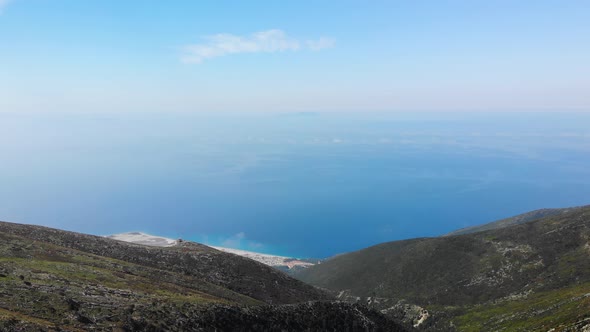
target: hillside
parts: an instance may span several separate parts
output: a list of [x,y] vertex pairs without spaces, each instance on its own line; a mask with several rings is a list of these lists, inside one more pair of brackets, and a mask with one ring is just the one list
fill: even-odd
[[0,331],[56,330],[79,331],[87,330],[156,331],[164,330],[229,331],[316,329],[324,326],[333,330],[402,331],[399,326],[379,313],[366,308],[347,304],[316,301],[331,299],[327,294],[292,278],[279,271],[249,259],[226,253],[195,243],[184,242],[172,247],[153,247],[122,242],[110,239],[36,226],[0,222]]
[[407,302],[428,309],[432,317],[422,324],[422,328],[472,330],[499,330],[519,326],[525,330],[545,330],[561,326],[561,330],[579,331],[577,323],[590,326],[590,215],[590,207],[582,207],[514,226],[461,235],[435,238],[425,238],[385,243],[355,252],[338,256],[302,272],[299,277],[306,282],[331,290],[342,299],[367,302],[378,309],[388,309],[400,316],[400,306]]
[[[155,247],[133,244],[100,237],[62,231],[38,226],[0,223],[0,232],[24,237],[29,240],[42,241],[47,243],[144,266],[183,274],[201,279],[212,284],[227,288],[258,300],[268,303],[295,303],[312,299],[326,299],[326,295],[312,287],[291,278],[267,266],[239,256],[228,254],[194,242],[184,242],[172,247]],[[259,286],[266,283],[265,287]]]
[[479,232],[513,226],[525,223],[547,217],[556,216],[568,213],[576,209],[585,208],[583,207],[573,207],[569,208],[560,208],[542,209],[536,210],[511,217],[488,223],[481,225],[473,226],[460,229],[449,233],[444,236],[460,235]]

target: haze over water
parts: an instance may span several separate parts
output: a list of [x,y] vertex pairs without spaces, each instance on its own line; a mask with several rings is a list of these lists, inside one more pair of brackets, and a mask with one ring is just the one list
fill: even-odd
[[325,257],[387,241],[426,236],[437,236],[459,228],[483,223],[540,208],[590,204],[590,113],[482,113],[358,112],[354,113],[205,114],[54,114],[49,115],[2,113],[0,124],[0,215],[3,220],[36,224],[101,235],[137,230],[159,235],[270,253],[309,257]]

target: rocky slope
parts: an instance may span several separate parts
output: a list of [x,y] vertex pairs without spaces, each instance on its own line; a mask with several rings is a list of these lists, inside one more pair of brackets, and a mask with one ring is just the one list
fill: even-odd
[[[436,238],[426,238],[386,243],[333,258],[302,272],[299,277],[305,281],[330,290],[343,299],[370,303],[373,307],[403,314],[399,309],[400,299],[429,311],[431,316],[420,324],[421,328],[460,330],[512,330],[516,325],[525,330],[567,329],[579,323],[583,325],[586,319],[590,319],[590,207],[583,207],[513,226],[474,233]],[[420,315],[413,315],[412,322],[420,320]]]
[[322,291],[291,278],[281,272],[254,261],[194,243],[183,242],[173,247],[152,247],[42,227],[0,222],[0,331],[56,330],[79,331],[93,330],[146,331],[190,331],[276,331],[296,329],[321,330],[382,331],[403,329],[376,311],[354,305],[328,302],[332,298]]
[[488,223],[481,225],[463,228],[449,233],[444,236],[460,235],[479,232],[496,229],[503,228],[526,223],[532,221],[541,219],[546,217],[557,216],[562,214],[566,214],[577,209],[586,208],[584,207],[572,207],[568,208],[555,208],[541,209],[532,211],[511,217]]
[[0,232],[23,237],[29,240],[39,241],[96,255],[106,257],[144,266],[187,275],[226,288],[267,303],[295,303],[312,299],[327,299],[326,295],[313,287],[289,277],[282,273],[263,264],[238,256],[222,252],[206,246],[192,242],[184,242],[172,247],[153,247],[128,243],[100,237],[53,229],[37,226],[6,223],[0,223]]

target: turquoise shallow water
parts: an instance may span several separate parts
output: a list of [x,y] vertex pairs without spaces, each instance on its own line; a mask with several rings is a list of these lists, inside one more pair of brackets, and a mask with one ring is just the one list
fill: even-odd
[[183,238],[259,251],[299,256],[322,257],[357,249],[385,241],[425,236],[436,236],[455,229],[494,220],[538,208],[590,204],[590,113],[491,113],[339,114],[295,113],[291,114],[191,115],[168,114],[102,115],[0,115],[0,219],[44,225],[97,234],[107,234],[137,230],[164,236]]

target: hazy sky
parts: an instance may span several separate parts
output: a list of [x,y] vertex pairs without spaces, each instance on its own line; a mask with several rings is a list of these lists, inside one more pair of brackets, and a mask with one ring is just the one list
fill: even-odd
[[37,111],[41,112],[252,111],[433,110],[561,110],[565,109],[588,110],[590,106],[590,1],[530,0],[514,1],[236,1],[54,0],[0,0],[0,112]]

